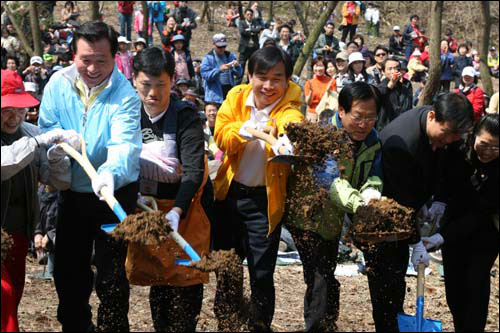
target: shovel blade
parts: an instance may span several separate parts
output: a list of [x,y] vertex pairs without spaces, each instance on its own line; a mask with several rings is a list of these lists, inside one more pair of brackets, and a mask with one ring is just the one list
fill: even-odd
[[[419,332],[417,322],[416,316],[412,316],[404,314],[398,314],[398,324],[400,332]],[[442,322],[428,319],[424,319],[422,323],[422,328],[421,332],[442,332]]]
[[105,224],[101,226],[101,230],[102,230],[107,233],[110,233],[116,228],[117,224]]

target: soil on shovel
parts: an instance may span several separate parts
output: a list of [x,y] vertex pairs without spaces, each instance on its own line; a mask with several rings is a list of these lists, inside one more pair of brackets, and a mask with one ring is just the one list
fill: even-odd
[[158,245],[166,241],[169,234],[173,231],[165,217],[163,212],[159,211],[152,212],[143,212],[129,216],[123,221],[117,225],[111,235],[116,239],[120,239],[145,245]]
[[380,238],[381,239],[389,235],[402,237],[409,236],[412,231],[414,214],[414,210],[403,206],[399,204],[394,200],[390,199],[385,199],[381,200],[372,200],[369,205],[358,208],[353,221],[353,235],[355,239],[365,236],[369,236],[374,239]]
[[[293,166],[293,177],[290,178],[287,191],[286,208],[286,216],[285,220],[291,220],[298,219],[302,220],[307,228],[307,224],[313,224],[311,219],[314,217],[318,218],[324,212],[326,207],[329,203],[329,190],[318,186],[319,182],[315,175],[319,172],[324,172],[326,169],[326,160],[334,160],[338,162],[352,157],[352,148],[350,140],[345,130],[338,130],[335,126],[331,125],[322,126],[311,122],[291,123],[286,128],[287,135],[294,146],[295,154],[303,158]],[[342,174],[343,169],[340,166],[338,171]]]
[[11,236],[8,234],[2,229],[1,230],[1,263],[3,264],[13,244],[13,240]]
[[233,275],[240,270],[242,266],[241,261],[239,257],[236,253],[234,249],[227,251],[222,250],[220,251],[213,251],[206,256],[202,258],[202,260],[198,262],[193,262],[192,267],[197,269],[203,272],[212,272],[219,273],[226,272]]

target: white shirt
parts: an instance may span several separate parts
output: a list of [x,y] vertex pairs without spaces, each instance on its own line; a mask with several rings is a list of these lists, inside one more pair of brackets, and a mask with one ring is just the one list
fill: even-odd
[[[245,148],[240,164],[240,166],[234,178],[235,181],[249,187],[255,187],[266,186],[266,170],[267,158],[265,149],[266,145],[264,141],[256,139],[248,143]],[[245,105],[251,107],[251,115],[250,120],[259,125],[266,126],[269,120],[269,115],[274,108],[281,100],[281,99],[269,106],[261,110],[258,110],[255,104],[253,91],[248,97]]]

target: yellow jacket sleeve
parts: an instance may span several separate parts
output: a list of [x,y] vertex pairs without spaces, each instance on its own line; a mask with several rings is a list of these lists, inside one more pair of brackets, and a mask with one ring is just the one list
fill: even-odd
[[248,141],[243,138],[239,135],[239,132],[244,123],[241,119],[236,119],[237,115],[233,111],[228,99],[226,99],[218,113],[217,118],[214,137],[217,147],[224,152],[228,156],[237,154],[244,149]]

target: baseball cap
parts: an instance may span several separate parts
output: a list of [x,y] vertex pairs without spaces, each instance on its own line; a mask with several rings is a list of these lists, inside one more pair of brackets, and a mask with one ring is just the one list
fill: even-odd
[[336,55],[336,59],[341,59],[345,61],[348,61],[349,57],[349,55],[347,51],[343,51],[341,52],[340,52]]
[[145,45],[146,45],[146,40],[144,38],[140,37],[135,41],[135,44],[142,43]]
[[124,43],[128,44],[131,42],[129,41],[128,41],[126,37],[122,36],[119,36],[118,39],[118,43]]
[[36,63],[40,64],[41,66],[43,63],[43,59],[39,56],[34,56],[32,57],[31,57],[30,61],[30,65],[32,65]]
[[176,41],[185,41],[185,37],[183,35],[179,34],[177,35],[175,35],[172,39],[172,43]]
[[37,106],[40,102],[35,98],[25,91],[24,85],[22,79],[16,71],[1,70],[1,109],[8,108],[27,108]]
[[465,76],[475,77],[476,72],[475,71],[474,67],[470,66],[468,66],[464,68],[462,72],[462,77]]
[[493,45],[491,48],[490,46],[490,51],[496,51],[496,49]]
[[225,35],[221,33],[213,36],[212,40],[214,44],[218,47],[222,47],[227,46],[227,39]]
[[393,31],[400,31],[400,27],[398,26],[394,26],[393,29]]
[[419,49],[415,49],[415,50],[412,55],[412,56],[417,57],[415,56],[420,56],[422,55]]
[[365,60],[361,52],[354,52],[350,54],[348,60],[349,58],[349,65],[357,61],[361,61],[365,62]]

